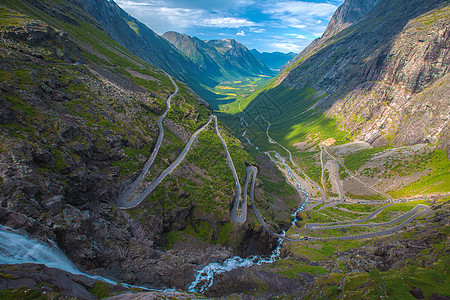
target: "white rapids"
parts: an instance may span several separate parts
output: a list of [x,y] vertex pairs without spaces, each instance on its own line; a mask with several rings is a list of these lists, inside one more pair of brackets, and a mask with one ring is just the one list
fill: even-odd
[[[207,265],[198,271],[195,279],[188,288],[189,292],[193,292],[202,293],[206,291],[213,283],[215,275],[231,271],[231,270],[243,267],[250,267],[255,265],[259,265],[267,263],[272,263],[279,259],[280,259],[281,249],[283,240],[278,238],[278,244],[270,256],[266,257],[255,255],[250,256],[246,258],[242,258],[238,256],[235,256],[226,260],[222,263],[211,263]],[[285,233],[283,230],[283,236]]]

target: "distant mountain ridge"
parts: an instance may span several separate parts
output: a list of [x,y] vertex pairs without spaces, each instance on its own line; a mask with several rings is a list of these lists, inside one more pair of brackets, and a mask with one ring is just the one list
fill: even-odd
[[226,78],[233,77],[261,75],[270,75],[274,73],[263,63],[255,58],[251,52],[243,45],[233,39],[215,40],[203,41],[195,37],[191,37],[185,34],[170,31],[163,34],[162,37],[168,41],[179,51],[206,72],[213,76]]
[[250,50],[250,51],[256,58],[260,60],[273,70],[279,71],[284,65],[294,58],[297,54],[293,52],[286,53],[278,52],[262,52],[262,53],[255,49]]
[[219,60],[223,60],[222,56],[214,47],[210,46],[203,41],[195,37],[191,37],[185,34],[181,34],[176,32],[171,31],[163,34],[162,37],[166,40],[189,60],[198,65],[201,70],[207,71],[213,76],[221,76],[220,64],[225,63]]
[[243,75],[260,74],[266,75],[274,73],[262,62],[257,60],[249,50],[242,44],[233,39],[223,39],[219,40],[210,40],[206,43],[216,48],[219,52],[223,54],[227,60],[237,68],[243,69]]
[[[87,12],[92,15],[113,38],[135,54],[154,66],[165,70],[173,76],[185,82],[200,96],[206,100],[218,97],[207,89],[217,85],[223,77],[249,76],[257,74],[273,75],[272,71],[262,63],[254,58],[242,44],[232,43],[236,50],[231,55],[216,53],[213,49],[197,38],[191,38],[186,35],[167,33],[165,37],[161,37],[145,25],[119,7],[114,1],[102,0],[74,0]],[[195,56],[192,51],[196,52]],[[174,42],[175,46],[170,41]]]

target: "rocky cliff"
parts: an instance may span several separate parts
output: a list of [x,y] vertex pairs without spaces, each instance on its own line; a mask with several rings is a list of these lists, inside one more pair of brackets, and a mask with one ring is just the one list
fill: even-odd
[[[389,144],[396,146],[427,142],[432,143],[440,142],[440,147],[448,150],[449,84],[449,8],[448,1],[389,1],[379,0],[358,7],[358,1],[348,1],[337,11],[324,36],[302,52],[286,70],[280,74],[276,82],[279,89],[284,88],[300,91],[306,88],[312,88],[316,93],[316,100],[321,99],[314,105],[329,117],[336,118],[341,129],[347,130],[353,136],[377,146]],[[283,111],[283,103],[279,102],[281,108]]]
[[375,6],[380,0],[345,0],[343,4],[338,8],[330,20],[324,33],[320,39],[324,40],[336,34],[346,28],[352,25],[370,13]]
[[283,66],[282,71],[284,71],[296,62],[312,53],[317,51],[320,47],[327,39],[353,24],[368,14],[379,0],[371,0],[367,1],[357,0],[345,0],[343,4],[336,10],[329,22],[325,31],[320,38],[316,39],[303,50],[293,59]]
[[[116,206],[118,193],[137,177],[153,148],[158,134],[157,119],[165,109],[167,96],[175,90],[166,74],[134,55],[110,37],[94,19],[80,8],[77,1],[29,1],[6,3],[0,7],[0,78],[0,223],[46,240],[51,238],[83,270],[128,282],[161,287],[185,288],[193,278],[195,267],[214,261],[221,261],[234,254],[270,250],[272,240],[252,220],[244,225],[229,224],[229,206],[235,190],[234,180],[225,159],[222,145],[211,128],[201,135],[181,165],[137,208],[123,211]],[[172,107],[164,121],[165,137],[158,158],[146,180],[150,181],[176,159],[180,150],[194,131],[207,122],[210,111],[186,85],[178,82],[179,92],[172,100]],[[245,176],[245,164],[253,161],[238,142],[226,129],[221,129],[240,176]],[[264,203],[264,192],[259,188],[260,198]]]

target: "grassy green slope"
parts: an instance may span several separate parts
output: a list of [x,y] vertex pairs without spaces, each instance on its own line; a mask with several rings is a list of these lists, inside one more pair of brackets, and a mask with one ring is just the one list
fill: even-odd
[[[100,29],[88,21],[78,19],[75,25],[62,22],[22,2],[11,3],[12,7],[33,16],[31,19],[25,16],[2,8],[3,26],[18,25],[34,22],[32,18],[38,16],[57,28],[63,28],[82,49],[80,55],[76,60],[85,61],[80,65],[67,63],[52,55],[44,56],[48,49],[42,49],[44,59],[37,65],[33,62],[27,63],[13,60],[8,66],[2,69],[3,82],[29,92],[50,79],[59,78],[53,81],[63,85],[60,92],[67,96],[68,100],[61,103],[50,103],[50,109],[43,109],[32,104],[13,91],[5,93],[2,98],[17,114],[22,115],[23,120],[2,125],[7,142],[2,142],[2,151],[6,151],[16,143],[24,143],[49,150],[55,158],[56,164],[46,164],[38,166],[37,172],[43,176],[54,176],[63,181],[65,177],[57,174],[66,168],[77,170],[77,162],[87,159],[74,150],[73,144],[79,144],[88,149],[93,137],[94,147],[115,156],[104,169],[118,168],[118,183],[134,177],[141,168],[146,158],[150,155],[157,132],[154,123],[165,107],[165,98],[174,89],[169,79],[162,73],[132,54],[110,38]],[[168,118],[183,128],[187,133],[191,133],[208,120],[209,110],[198,102],[188,88],[179,83],[180,89],[179,96],[175,97]],[[104,69],[118,84],[135,85],[132,89],[141,89],[148,96],[138,99],[135,93],[116,95],[101,90],[95,74],[92,70]],[[52,146],[52,142],[60,133],[57,128],[64,124],[63,114],[75,119],[84,132],[72,141],[56,147]],[[167,160],[175,157],[183,142],[166,128],[168,135],[155,169],[160,170],[167,166]],[[225,193],[217,194],[213,191],[209,191],[208,197],[227,203],[231,200],[234,181],[227,177],[220,179],[216,176],[216,170],[206,170],[212,184],[217,184],[216,180],[228,187]],[[210,203],[194,200],[200,193],[194,188],[188,202],[202,212],[223,216],[227,207],[214,205]],[[178,198],[180,189],[185,184],[183,180],[172,186],[175,192],[167,197],[156,191],[152,201],[173,203],[172,199]],[[127,142],[121,147],[122,154],[113,154],[115,150],[107,151],[110,137]],[[245,152],[234,146],[231,151],[233,156],[246,157]],[[168,178],[159,189],[164,189],[173,179]],[[243,163],[236,161],[240,171],[245,167]],[[205,157],[205,161],[212,164],[215,159]],[[8,45],[3,45],[3,55],[8,51]],[[215,140],[210,143],[221,147],[221,143]],[[41,138],[43,132],[50,136],[46,139]],[[25,50],[34,51],[31,47]],[[226,168],[220,174],[226,173]],[[50,2],[46,5],[55,5]],[[173,206],[165,209],[170,210]]]
[[[44,109],[29,102],[18,93],[13,92],[4,94],[3,99],[25,118],[25,122],[12,122],[2,125],[7,142],[2,142],[2,151],[8,151],[13,144],[24,144],[49,150],[56,159],[56,164],[40,164],[36,171],[43,176],[54,177],[66,186],[70,185],[66,178],[79,169],[86,158],[73,148],[82,147],[89,150],[92,146],[108,158],[106,163],[102,164],[100,171],[111,175],[104,184],[110,185],[130,181],[137,175],[151,151],[157,135],[156,120],[163,111],[166,97],[174,89],[169,79],[161,72],[130,52],[113,40],[83,12],[69,2],[41,1],[45,8],[38,9],[27,2],[11,1],[6,5],[21,14],[2,7],[2,20],[4,28],[12,25],[23,26],[37,19],[43,20],[42,26],[50,25],[55,30],[61,29],[69,35],[67,45],[60,45],[55,41],[54,53],[66,51],[68,56],[63,58],[51,53],[44,47],[36,49],[19,41],[15,47],[22,47],[31,53],[41,52],[43,58],[36,62],[24,63],[20,57],[12,59],[0,74],[5,83],[30,92],[48,79],[57,78],[54,82],[64,82],[60,92],[70,100],[59,103],[50,102],[50,108]],[[187,210],[192,214],[187,221],[195,226],[205,223],[212,227],[210,243],[220,238],[221,229],[228,220],[229,207],[234,195],[235,185],[224,155],[223,147],[211,128],[198,136],[198,141],[180,167],[162,183],[142,206],[130,211],[131,216],[144,224],[149,213],[166,217],[167,231],[183,228],[183,222],[171,228],[176,211]],[[210,110],[198,102],[194,93],[186,86],[178,82],[180,92],[173,100],[173,104],[167,118],[181,130],[167,123],[165,139],[154,167],[148,177],[149,181],[174,160],[184,144],[182,137],[192,133],[208,120]],[[239,141],[228,132],[225,124],[219,124],[226,139],[242,183],[245,178],[245,164],[255,162],[243,149]],[[63,114],[75,119],[82,129],[82,134],[68,143],[62,143],[56,147],[51,144],[61,133],[56,129],[66,123]],[[223,234],[219,241],[233,245],[240,242],[241,236]],[[63,6],[72,22],[67,22],[53,15],[51,10],[61,10]],[[103,91],[101,81],[104,76],[120,88]],[[111,139],[121,141],[119,149],[109,149]],[[3,57],[8,58],[9,45],[4,44],[2,50]],[[41,139],[42,131],[49,135],[48,139]],[[260,191],[261,201],[266,202],[264,192]],[[240,226],[234,226],[228,230],[238,231]],[[270,213],[273,219],[277,218],[276,214]]]

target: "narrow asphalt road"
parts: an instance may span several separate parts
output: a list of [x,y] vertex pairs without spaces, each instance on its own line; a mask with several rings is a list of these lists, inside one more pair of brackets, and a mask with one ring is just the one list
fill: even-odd
[[164,135],[163,122],[171,106],[171,100],[178,92],[178,87],[171,76],[165,72],[164,73],[168,76],[175,88],[175,91],[167,98],[166,103],[166,109],[162,115],[158,119],[159,135],[153,151],[150,157],[147,161],[141,173],[137,179],[120,194],[117,200],[118,206],[121,208],[130,208],[135,206],[140,203],[135,202],[138,204],[133,205],[127,200],[130,196],[140,184],[147,173],[149,169],[153,164],[155,160],[160,148],[163,141]]
[[[234,164],[228,149],[226,142],[223,138],[218,128],[217,116],[213,115],[215,122],[215,129],[216,133],[220,140],[224,148],[227,160],[227,163],[231,170],[235,181],[236,189],[235,199],[233,205],[232,209],[230,213],[230,217],[234,222],[239,223],[244,223],[247,218],[247,195],[246,188],[242,199],[242,203],[240,213],[238,216],[238,210],[240,205],[241,199],[241,187],[239,182],[239,178],[236,171]],[[247,180],[249,176],[247,172]]]
[[[392,228],[363,234],[339,237],[327,237],[323,238],[309,237],[307,238],[311,240],[328,240],[333,239],[346,240],[361,239],[391,234],[405,226],[415,218],[421,215],[430,213],[431,209],[427,206],[423,205],[418,205],[410,211],[390,221],[379,223],[363,224],[359,224],[367,221],[373,218],[386,208],[392,206],[394,203],[393,199],[385,193],[376,189],[360,180],[351,173],[349,171],[342,162],[328,152],[328,151],[325,147],[321,147],[321,152],[320,157],[322,169],[322,179],[323,177],[324,164],[323,161],[323,151],[325,151],[333,160],[336,166],[336,177],[340,190],[341,198],[338,202],[326,205],[320,208],[321,209],[344,202],[345,198],[345,195],[342,184],[339,177],[339,165],[343,167],[344,169],[351,177],[367,187],[387,198],[390,203],[376,210],[363,219],[350,221],[345,221],[330,223],[310,223],[305,225],[305,229],[311,230],[324,229],[333,229],[359,226],[366,227],[374,227],[391,225],[405,219],[405,221],[398,225]],[[272,234],[279,238],[293,242],[306,239],[307,237],[290,238],[284,235],[280,235],[268,229],[262,217],[257,210],[253,203],[254,212],[259,222]],[[286,148],[270,137],[269,132],[271,123],[261,116],[262,119],[268,123],[266,134],[270,143],[277,144],[289,153],[290,159],[293,165],[297,166],[293,161],[291,152]],[[310,210],[317,205],[322,204],[325,200],[326,196],[323,190],[320,190],[322,194],[322,198],[320,202],[310,206]],[[318,187],[318,185],[308,178],[315,187]],[[288,175],[293,177],[289,169]],[[418,212],[419,209],[425,209],[421,212]],[[281,161],[281,158],[277,158]]]
[[[306,224],[305,228],[309,230],[330,229],[334,229],[352,227],[358,226],[363,227],[374,227],[391,225],[400,221],[404,220],[402,223],[392,228],[364,234],[338,237],[309,237],[301,236],[295,238],[276,233],[267,226],[264,219],[257,209],[254,200],[254,192],[257,173],[258,169],[254,166],[248,166],[243,194],[237,173],[226,143],[219,130],[217,116],[211,114],[208,121],[192,135],[181,153],[173,163],[158,176],[151,183],[145,190],[139,193],[136,190],[146,175],[149,169],[153,164],[159,151],[164,137],[163,122],[171,106],[171,100],[178,92],[178,87],[170,75],[166,74],[176,89],[166,100],[167,107],[165,111],[158,120],[159,134],[155,147],[151,155],[138,178],[120,194],[117,200],[118,206],[122,209],[127,209],[134,208],[147,198],[154,190],[182,161],[185,157],[199,133],[205,130],[213,119],[215,126],[215,131],[221,142],[224,148],[227,159],[227,163],[231,170],[235,181],[236,189],[236,193],[230,215],[231,220],[237,223],[245,223],[247,219],[247,197],[249,181],[252,180],[249,194],[252,204],[253,210],[258,221],[268,232],[278,238],[292,242],[308,239],[313,240],[328,240],[332,239],[347,240],[368,238],[377,236],[390,234],[400,229],[417,217],[431,212],[430,207],[423,205],[418,205],[410,211],[392,220],[380,223],[362,224],[358,224],[369,220],[373,218],[386,208],[393,205],[394,201],[390,196],[361,181],[348,171],[343,163],[330,154],[325,147],[326,153],[331,157],[336,165],[336,175],[339,185],[342,201],[346,198],[339,177],[339,165],[341,165],[350,176],[364,185],[385,196],[390,202],[389,204],[379,208],[363,219],[358,220],[329,223],[324,223]],[[296,188],[307,195],[307,200],[305,200],[297,211],[305,209],[309,196],[306,192],[302,190],[299,182],[293,172],[280,155],[276,152],[276,157],[280,162],[284,164],[289,176],[297,183]],[[298,166],[294,163],[291,152],[286,148],[274,140],[269,135],[269,129],[271,124],[261,116],[268,124],[266,134],[270,143],[277,144],[289,153],[291,163],[299,170]],[[305,174],[301,171],[308,179],[322,194],[322,200],[309,208],[312,209],[314,206],[324,202],[326,196],[324,191],[313,181]],[[323,171],[323,150],[321,146],[321,162]]]
[[[152,181],[150,185],[141,193],[133,195],[131,200],[125,197],[119,197],[118,202],[118,206],[123,209],[128,209],[136,207],[138,205],[149,196],[160,183],[178,166],[185,157],[187,153],[190,149],[194,141],[199,133],[206,129],[206,128],[210,123],[212,119],[212,116],[210,116],[209,121],[194,133],[189,140],[181,153],[173,163],[159,175],[156,179]],[[135,181],[136,187],[140,182]],[[145,175],[140,178],[142,182],[142,180]]]

